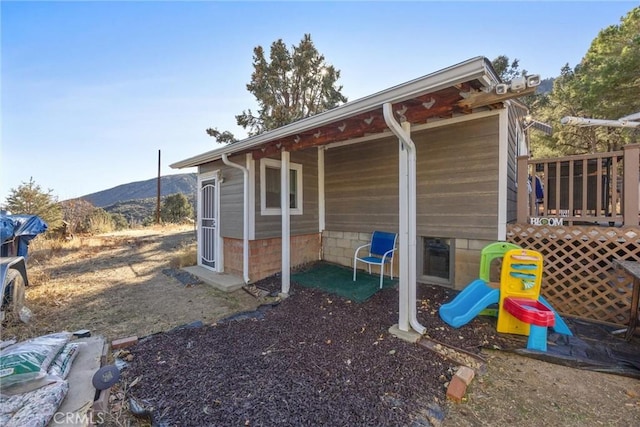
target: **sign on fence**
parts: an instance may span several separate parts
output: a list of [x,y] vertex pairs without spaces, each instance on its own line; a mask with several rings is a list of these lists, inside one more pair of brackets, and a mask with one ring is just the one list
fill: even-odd
[[537,225],[558,226],[563,226],[563,218],[559,217],[531,217],[530,220],[530,224],[533,225]]

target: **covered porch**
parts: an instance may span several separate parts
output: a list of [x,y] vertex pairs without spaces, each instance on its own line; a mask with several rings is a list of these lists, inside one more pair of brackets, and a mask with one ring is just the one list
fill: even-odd
[[[375,174],[377,170],[360,161],[361,172],[360,179],[370,179],[371,198],[377,197],[374,188],[382,188],[388,200],[379,205],[385,214],[376,220],[376,213],[370,205],[365,217],[369,220],[367,232],[373,231],[376,221],[388,231],[398,232],[399,310],[398,329],[423,334],[425,330],[416,319],[416,271],[417,235],[416,192],[417,182],[415,133],[470,122],[486,124],[484,140],[496,154],[492,159],[495,163],[487,178],[489,203],[477,206],[488,209],[484,238],[494,241],[499,233],[504,235],[506,216],[506,200],[504,192],[497,188],[507,188],[506,177],[499,179],[498,169],[506,170],[507,158],[508,124],[518,119],[506,110],[510,100],[533,92],[540,79],[536,76],[527,77],[514,91],[500,81],[486,58],[476,58],[289,125],[174,164],[176,168],[199,166],[201,173],[213,170],[220,160],[228,167],[241,172],[234,176],[233,184],[239,191],[242,182],[244,196],[241,203],[244,220],[240,239],[234,236],[236,250],[242,250],[241,256],[225,246],[219,250],[225,259],[222,269],[242,258],[242,274],[246,283],[250,283],[255,257],[250,254],[257,241],[269,239],[273,244],[258,249],[272,252],[259,259],[268,259],[278,248],[283,295],[289,294],[292,260],[304,246],[293,246],[294,238],[314,228],[320,245],[334,210],[326,205],[325,176],[332,163],[327,164],[327,152],[350,146],[362,147],[363,153],[372,152],[366,147],[383,142],[391,150],[388,159],[391,180],[381,182]],[[291,160],[293,156],[312,157],[316,169],[310,174],[317,182],[317,199],[309,201],[307,187],[303,196],[292,198],[291,187],[298,188],[296,177],[308,173],[309,167]],[[270,198],[264,192],[264,165],[279,169],[279,203],[275,210],[264,204]],[[299,208],[316,204],[312,213]],[[343,232],[362,233],[357,228]],[[224,176],[220,181],[230,182],[230,178]],[[455,219],[465,223],[467,216]],[[223,238],[225,245],[233,239]],[[317,259],[324,259],[321,252]],[[422,227],[428,229],[426,222]]]

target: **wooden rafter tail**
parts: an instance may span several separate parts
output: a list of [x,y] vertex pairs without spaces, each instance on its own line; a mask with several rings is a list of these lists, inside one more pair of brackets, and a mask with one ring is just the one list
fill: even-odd
[[471,109],[494,105],[501,103],[507,100],[516,98],[535,93],[536,87],[530,87],[516,93],[508,91],[505,94],[499,95],[493,92],[486,92],[480,91],[471,93],[465,98],[464,98],[457,103],[462,109]]

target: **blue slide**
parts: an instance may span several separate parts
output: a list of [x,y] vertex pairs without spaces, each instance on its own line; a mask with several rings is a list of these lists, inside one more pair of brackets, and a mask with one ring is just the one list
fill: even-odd
[[499,303],[499,289],[494,289],[488,286],[484,280],[480,279],[476,279],[466,287],[450,302],[442,305],[439,310],[439,314],[443,321],[456,329],[468,323],[490,305]]
[[558,334],[571,336],[573,335],[568,326],[561,317],[549,303],[541,296],[537,299],[550,310],[554,313],[555,325],[551,328]]

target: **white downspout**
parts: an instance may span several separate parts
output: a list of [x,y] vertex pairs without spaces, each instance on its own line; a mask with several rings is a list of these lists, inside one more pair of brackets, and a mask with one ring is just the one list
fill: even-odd
[[[410,136],[410,123],[405,123],[406,130],[396,121],[393,115],[391,103],[383,103],[383,113],[386,123],[392,132],[397,136],[406,152],[407,189],[399,189],[400,193],[406,192],[406,207],[401,203],[399,209],[399,217],[400,229],[404,229],[401,223],[406,222],[407,236],[406,240],[400,234],[401,246],[406,244],[407,260],[405,264],[408,271],[400,272],[400,311],[403,311],[403,304],[407,305],[407,311],[409,323],[414,330],[422,336],[427,329],[417,321],[416,295],[416,185],[416,151],[415,146]],[[402,298],[402,290],[403,286],[408,294],[404,302]],[[401,151],[400,156],[402,161],[403,155]],[[402,326],[399,322],[399,327],[402,331]]]
[[246,284],[250,283],[249,274],[249,208],[250,210],[249,201],[249,170],[241,165],[229,161],[227,154],[222,154],[222,160],[225,165],[241,170],[243,173],[244,188],[243,205],[244,209],[243,216],[243,279]]
[[318,155],[317,159],[318,179],[318,219],[319,233],[322,233],[325,229],[325,160],[325,148],[321,146],[322,147],[318,147],[317,155]]
[[506,241],[507,217],[507,178],[508,174],[507,170],[508,162],[508,134],[509,130],[508,117],[508,109],[502,109],[499,115],[499,137],[498,168],[498,218],[497,229],[498,233],[497,237],[499,241]]
[[290,153],[282,149],[281,156],[281,218],[282,222],[281,251],[282,255],[281,264],[281,294],[288,295],[290,288]]

